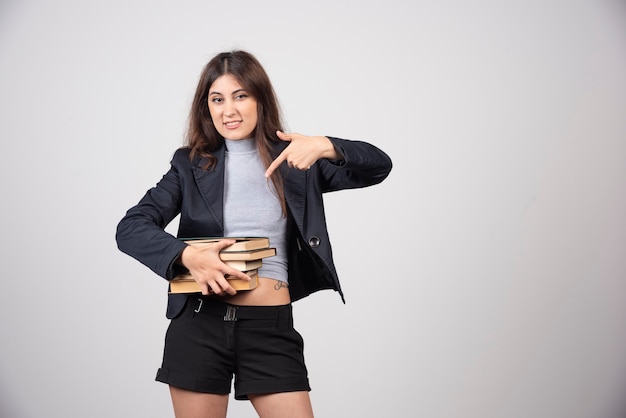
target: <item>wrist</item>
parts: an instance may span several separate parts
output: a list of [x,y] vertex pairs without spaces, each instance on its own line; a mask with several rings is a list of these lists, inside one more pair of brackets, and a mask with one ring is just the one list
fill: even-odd
[[177,260],[177,263],[187,268],[189,268],[189,261],[192,256],[191,253],[193,253],[196,249],[192,247],[194,246],[188,245],[181,251],[181,252]]
[[329,159],[333,160],[338,158],[340,154],[336,150],[333,143],[328,137],[324,136],[317,137],[320,144],[320,148],[321,150],[320,154],[320,158]]
[[322,139],[323,137],[324,148],[320,157],[325,159],[339,161],[344,159],[343,154],[336,148],[334,143],[327,137],[323,135]]

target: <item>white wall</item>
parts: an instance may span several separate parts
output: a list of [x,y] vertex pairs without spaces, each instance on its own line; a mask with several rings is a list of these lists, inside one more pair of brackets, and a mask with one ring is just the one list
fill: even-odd
[[[188,109],[200,69],[214,53],[240,47],[255,53],[272,77],[291,131],[367,140],[387,151],[396,163],[391,176],[379,186],[329,195],[326,200],[337,265],[348,302],[344,306],[335,293],[322,292],[295,304],[298,329],[304,334],[316,413],[319,417],[376,416],[447,418],[620,418],[626,414],[626,114],[626,6],[618,0],[504,1],[244,1],[235,2],[126,0],[101,2],[4,0],[0,5],[0,108],[3,290],[0,295],[0,416],[13,418],[100,417],[172,417],[167,387],[152,380],[161,361],[166,283],[117,250],[113,236],[118,219],[164,174],[174,149],[181,144]],[[230,417],[255,417],[249,403],[232,401]]]

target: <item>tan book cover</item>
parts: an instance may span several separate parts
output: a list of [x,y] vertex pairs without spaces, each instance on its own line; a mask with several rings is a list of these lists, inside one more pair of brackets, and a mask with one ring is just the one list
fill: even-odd
[[204,245],[211,244],[224,239],[233,239],[237,241],[221,250],[222,252],[241,251],[247,251],[270,247],[269,237],[211,237],[209,238],[193,238],[183,239],[187,244],[194,245]]
[[258,269],[262,266],[262,259],[258,259],[254,260],[221,260],[230,267],[236,269],[240,271],[248,271]]
[[244,260],[256,260],[277,255],[276,254],[276,249],[272,247],[254,250],[244,251],[224,251],[220,252],[220,257],[223,261]]
[[[220,258],[224,261],[247,261],[258,260],[276,255],[276,249],[269,246],[269,238],[265,237],[214,237],[210,238],[197,238],[183,239],[187,244],[195,246],[203,246],[210,245],[222,239],[233,239],[238,241],[220,250]],[[240,268],[241,271],[246,271]]]
[[[201,289],[195,280],[188,274],[176,276],[178,277],[169,282],[169,293],[201,293]],[[248,281],[236,278],[227,278],[234,289],[238,291],[251,290],[257,287],[259,283],[258,275],[256,270],[246,272],[247,275],[251,277],[251,281]]]

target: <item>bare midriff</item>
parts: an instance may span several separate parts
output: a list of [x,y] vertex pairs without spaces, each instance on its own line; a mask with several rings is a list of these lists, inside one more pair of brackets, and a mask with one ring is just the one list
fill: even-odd
[[259,278],[259,284],[255,289],[249,290],[238,291],[236,295],[219,296],[215,295],[215,298],[234,305],[249,306],[273,306],[289,304],[290,300],[289,290],[286,283],[270,278]]

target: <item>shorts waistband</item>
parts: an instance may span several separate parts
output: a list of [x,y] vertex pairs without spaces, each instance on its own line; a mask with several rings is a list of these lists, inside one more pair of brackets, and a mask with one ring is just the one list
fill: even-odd
[[208,314],[222,317],[226,321],[235,321],[239,319],[255,319],[274,320],[291,312],[291,304],[274,306],[254,306],[234,305],[226,303],[210,298],[204,298],[198,297],[189,299],[188,303],[196,314]]

